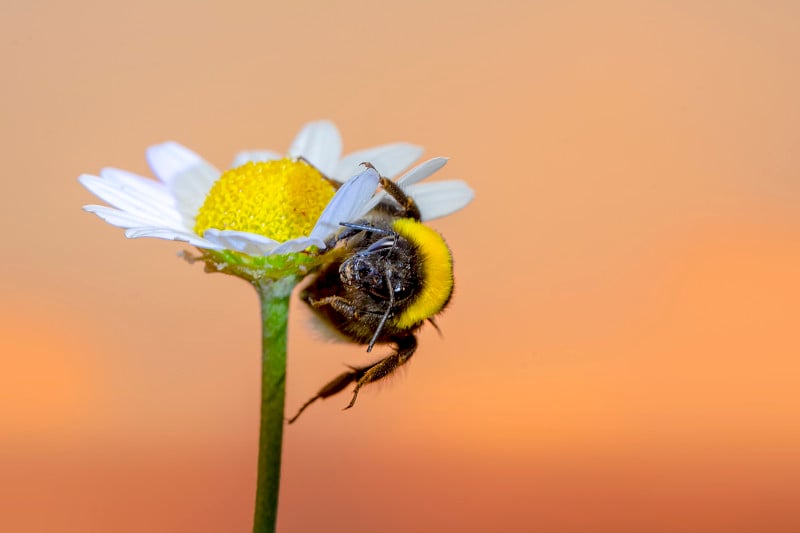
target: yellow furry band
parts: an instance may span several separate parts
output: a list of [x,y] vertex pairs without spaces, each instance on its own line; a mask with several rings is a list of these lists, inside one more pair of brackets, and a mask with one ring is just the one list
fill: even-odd
[[449,249],[440,234],[414,219],[406,218],[396,220],[393,224],[393,228],[397,233],[417,246],[420,255],[419,259],[422,263],[421,288],[415,300],[399,315],[393,320],[398,328],[408,328],[433,316],[441,310],[449,299],[453,288],[453,271],[452,256]]

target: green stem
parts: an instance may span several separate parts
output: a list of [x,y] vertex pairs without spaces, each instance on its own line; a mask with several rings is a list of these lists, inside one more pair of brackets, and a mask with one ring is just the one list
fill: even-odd
[[253,283],[260,296],[262,324],[262,393],[256,502],[253,533],[273,533],[276,529],[281,460],[282,434],[285,421],[284,416],[288,309],[291,293],[298,280],[296,276],[288,276],[278,280],[260,280]]

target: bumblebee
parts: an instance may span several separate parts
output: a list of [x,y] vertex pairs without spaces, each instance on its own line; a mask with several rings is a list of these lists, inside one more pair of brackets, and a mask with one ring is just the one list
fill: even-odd
[[311,281],[301,292],[300,297],[324,321],[351,342],[367,345],[367,353],[377,344],[394,344],[394,351],[389,355],[367,366],[352,367],[323,386],[288,422],[293,423],[305,409],[317,400],[336,395],[354,382],[351,400],[345,409],[352,408],[362,386],[385,378],[410,360],[417,348],[416,332],[427,320],[435,326],[434,317],[443,310],[450,300],[454,287],[452,254],[441,235],[421,222],[421,213],[415,202],[393,181],[381,176],[379,184],[393,201],[387,198],[362,219],[352,223],[342,222],[344,229],[326,243],[333,259],[316,273]]

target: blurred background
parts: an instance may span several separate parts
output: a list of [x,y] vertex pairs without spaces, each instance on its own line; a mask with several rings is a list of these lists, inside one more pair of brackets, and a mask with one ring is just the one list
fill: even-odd
[[[796,2],[509,2],[415,1],[381,5],[370,2],[114,2],[35,0],[0,4],[2,184],[0,219],[5,233],[0,270],[0,531],[236,532],[250,530],[254,498],[259,392],[259,315],[255,292],[239,279],[208,274],[176,257],[185,244],[132,239],[79,208],[96,200],[75,178],[110,165],[149,175],[143,150],[161,140],[176,139],[224,169],[241,148],[285,150],[305,121],[329,117],[340,127],[347,151],[395,141],[411,141],[452,159],[437,178],[466,178],[478,194],[470,208],[432,224],[447,237],[456,258],[457,294],[439,323],[444,337],[427,327],[413,363],[391,381],[366,388],[353,411],[342,412],[346,395],[318,403],[286,431],[279,524],[282,532],[599,532],[776,532],[800,530],[800,327],[800,192],[797,148],[800,143],[800,8]],[[287,409],[293,411],[346,364],[369,361],[362,348],[323,341],[309,328],[310,313],[296,304],[291,319]]]

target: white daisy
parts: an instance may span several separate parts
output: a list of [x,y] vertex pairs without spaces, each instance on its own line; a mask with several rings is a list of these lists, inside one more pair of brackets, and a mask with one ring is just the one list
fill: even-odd
[[[286,157],[267,151],[247,151],[237,155],[232,169],[223,174],[192,151],[174,142],[167,142],[148,148],[147,159],[159,182],[114,168],[104,168],[99,176],[83,175],[78,179],[86,188],[113,207],[90,205],[83,207],[115,226],[125,228],[128,238],[149,237],[182,241],[203,249],[236,251],[252,255],[275,255],[301,251],[313,245],[323,249],[325,239],[340,228],[339,223],[354,220],[367,212],[385,197],[385,192],[372,196],[379,182],[376,170],[359,168],[361,162],[368,161],[386,177],[393,178],[420,156],[422,148],[404,143],[396,143],[363,150],[341,157],[341,137],[332,122],[320,121],[307,124],[296,137]],[[463,207],[472,199],[473,193],[465,183],[457,180],[426,184],[416,184],[446,164],[446,158],[435,158],[414,168],[397,181],[418,203],[424,219],[428,220],[449,214]],[[326,177],[344,184],[336,191]]]

